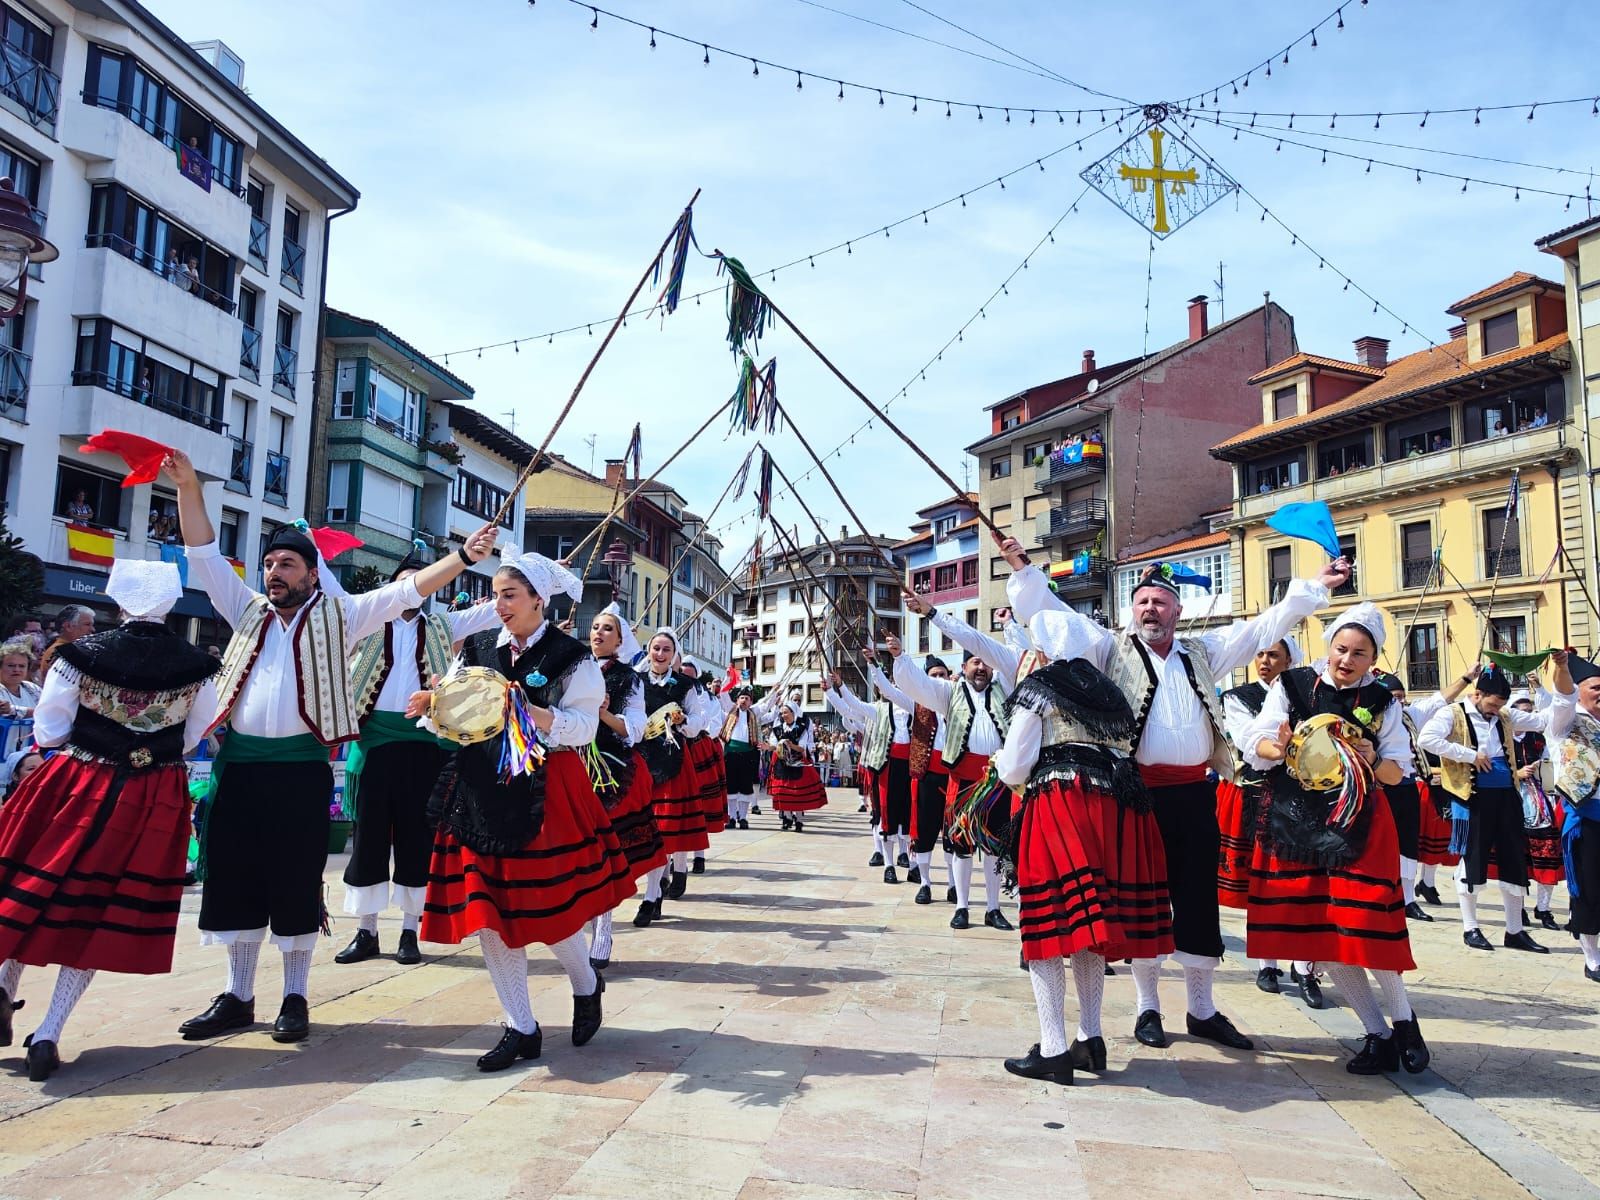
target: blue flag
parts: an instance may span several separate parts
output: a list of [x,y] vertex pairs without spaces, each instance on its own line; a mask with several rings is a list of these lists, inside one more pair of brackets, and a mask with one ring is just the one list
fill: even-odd
[[1266,519],[1266,525],[1290,537],[1312,541],[1322,547],[1334,559],[1340,558],[1341,552],[1330,509],[1325,501],[1287,503]]

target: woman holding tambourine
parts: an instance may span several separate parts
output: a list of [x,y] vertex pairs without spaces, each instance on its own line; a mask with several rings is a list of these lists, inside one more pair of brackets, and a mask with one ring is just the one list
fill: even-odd
[[826,795],[813,759],[815,745],[811,720],[798,707],[798,700],[791,700],[780,705],[778,718],[769,730],[773,748],[770,761],[769,790],[775,810],[780,814],[783,828],[803,832],[803,813],[825,807]]
[[[1399,847],[1393,818],[1380,788],[1400,781],[1409,743],[1400,708],[1373,672],[1387,630],[1382,612],[1365,602],[1335,617],[1327,629],[1328,657],[1325,666],[1292,668],[1275,679],[1258,718],[1248,731],[1244,748],[1247,763],[1266,773],[1267,808],[1257,831],[1247,906],[1247,954],[1256,959],[1312,960],[1321,964],[1363,1023],[1367,1035],[1364,1047],[1346,1066],[1352,1074],[1375,1074],[1400,1068],[1418,1073],[1430,1058],[1399,973],[1413,968],[1399,874]],[[1386,1022],[1365,972],[1378,981],[1392,1026]]]

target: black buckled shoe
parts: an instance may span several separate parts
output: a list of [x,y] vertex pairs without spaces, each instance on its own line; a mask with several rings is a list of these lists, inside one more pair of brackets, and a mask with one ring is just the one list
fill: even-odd
[[1306,1006],[1313,1009],[1320,1009],[1324,1007],[1324,999],[1319,980],[1314,971],[1305,975],[1300,974],[1296,968],[1291,967],[1290,976],[1293,983],[1297,985],[1302,999]]
[[1463,943],[1470,948],[1486,951],[1493,951],[1494,947],[1482,933],[1480,929],[1472,929],[1464,932],[1462,936]]
[[571,1038],[574,1046],[582,1046],[588,1043],[602,1026],[602,996],[605,990],[604,976],[596,975],[596,991],[588,996],[574,996]]
[[179,1032],[182,1040],[201,1040],[219,1036],[234,1030],[247,1028],[255,1024],[254,1001],[243,1001],[231,993],[223,993],[215,998],[208,1009],[180,1025]]
[[665,890],[666,897],[675,900],[681,899],[686,893],[688,881],[688,872],[678,872],[675,868],[671,877],[671,881]]
[[307,999],[299,994],[292,994],[284,997],[271,1036],[274,1041],[282,1043],[292,1043],[304,1040],[310,1031]]
[[30,1040],[25,1059],[28,1077],[31,1082],[44,1082],[60,1067],[61,1063],[56,1043],[48,1040],[35,1041]]
[[1035,1043],[1024,1057],[1004,1059],[1004,1067],[1007,1072],[1017,1076],[1069,1086],[1073,1083],[1073,1064],[1070,1052],[1048,1057],[1041,1055],[1039,1045]]
[[632,921],[633,925],[640,928],[648,927],[654,920],[659,918],[661,913],[660,900],[654,901],[647,899],[642,901],[639,909]]
[[1421,1034],[1418,1020],[1414,1012],[1410,1019],[1394,1022],[1393,1040],[1397,1045],[1401,1064],[1408,1073],[1416,1074],[1424,1070],[1431,1060],[1431,1055]]
[[506,1025],[502,1037],[493,1049],[477,1059],[477,1068],[483,1072],[492,1072],[506,1069],[519,1059],[539,1059],[542,1049],[542,1028],[537,1029],[531,1034],[524,1034]]
[[899,867],[906,868],[910,866],[910,860],[907,853],[902,852],[897,857],[896,862]]
[[377,934],[364,929],[358,929],[350,943],[336,955],[334,961],[339,964],[346,965],[361,962],[377,956],[382,952]]
[[883,877],[883,882],[887,884],[898,884],[899,880],[894,866],[890,865],[884,868]]
[[1368,1033],[1365,1037],[1362,1049],[1346,1064],[1347,1071],[1352,1074],[1369,1076],[1398,1071],[1400,1066],[1400,1058],[1396,1037],[1392,1035],[1381,1035]]
[[1255,982],[1259,990],[1271,994],[1279,994],[1281,990],[1279,981],[1283,974],[1281,968],[1271,967],[1263,967],[1258,970]]
[[395,961],[401,965],[416,965],[422,962],[417,932],[413,930],[403,930],[400,935],[399,942],[394,957]]
[[1015,928],[998,908],[986,912],[984,923],[987,927],[1004,931],[1010,931]]
[[1231,1048],[1242,1050],[1253,1050],[1253,1041],[1240,1033],[1228,1018],[1220,1012],[1216,1012],[1210,1017],[1203,1020],[1195,1018],[1192,1014],[1186,1014],[1187,1030],[1191,1036],[1212,1041]]
[[1068,1049],[1068,1055],[1075,1070],[1098,1073],[1106,1071],[1107,1057],[1106,1047],[1103,1037],[1097,1036],[1084,1040],[1073,1040]]
[[1137,1041],[1144,1045],[1155,1048],[1167,1047],[1168,1042],[1163,1026],[1161,1014],[1155,1010],[1145,1010],[1137,1016],[1134,1035]]
[[1431,885],[1418,883],[1415,887],[1415,893],[1434,906],[1440,906],[1442,902],[1437,888]]
[[761,807],[757,804],[752,804],[750,811],[753,815],[761,815],[762,811]]
[[885,859],[883,853],[879,851],[875,851],[869,859],[868,863],[869,867],[877,868],[885,865]]
[[1404,910],[1407,918],[1411,920],[1433,923],[1434,918],[1424,910],[1418,902],[1414,900],[1406,905]]
[[954,913],[949,923],[949,927],[958,930],[965,930],[969,928],[970,923],[969,916],[969,912],[967,908],[957,908]]
[[919,864],[913,864],[909,869],[906,876],[907,883],[922,884],[922,877]]
[[1503,936],[1503,943],[1506,948],[1541,954],[1549,954],[1549,949],[1537,943],[1525,929],[1514,934],[1508,933]]
[[15,1011],[24,1007],[25,1001],[13,1000],[4,990],[0,988],[0,1047],[7,1047],[12,1044],[14,1034],[12,1016]]
[[915,903],[922,905],[932,904],[931,888],[925,884],[920,887],[915,896]]
[[1551,911],[1535,909],[1534,914],[1535,918],[1542,928],[1553,931],[1559,931],[1560,927],[1556,921]]
[[861,803],[858,808],[858,814],[864,814],[868,812],[868,807],[865,803]]
[[693,874],[704,874],[706,869],[706,860],[702,857],[697,856],[693,858],[691,870]]

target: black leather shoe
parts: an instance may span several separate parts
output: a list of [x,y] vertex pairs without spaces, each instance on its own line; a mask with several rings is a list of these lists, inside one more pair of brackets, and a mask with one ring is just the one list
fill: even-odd
[[1591,981],[1600,982],[1600,968],[1592,968],[1585,965],[1584,970],[1585,978]]
[[1018,965],[1020,969],[1026,972],[1029,969],[1024,950],[1019,947],[1019,954]]
[[275,1042],[290,1043],[302,1041],[308,1034],[310,1029],[307,1000],[304,996],[293,994],[284,997],[271,1037]]
[[1414,1012],[1412,1018],[1394,1023],[1393,1041],[1397,1044],[1400,1062],[1407,1072],[1414,1074],[1419,1073],[1427,1067],[1431,1059],[1431,1055],[1421,1034],[1419,1025]]
[[1436,887],[1424,884],[1417,884],[1414,889],[1416,894],[1434,906],[1440,906],[1442,902]]
[[902,868],[906,868],[910,866],[909,856],[903,852],[897,856],[897,865]]
[[954,913],[948,925],[953,929],[962,930],[969,928],[970,922],[968,909],[964,908],[957,908]]
[[987,927],[1004,931],[1012,931],[1014,927],[999,909],[986,911],[984,923]]
[[925,884],[920,887],[915,896],[915,903],[922,905],[927,905],[932,903],[931,888]]
[[868,865],[875,868],[884,866],[885,862],[884,856],[881,852],[875,851],[869,859]]
[[1007,1072],[1017,1076],[1056,1083],[1070,1087],[1073,1081],[1073,1065],[1071,1052],[1047,1057],[1040,1054],[1039,1047],[1036,1043],[1024,1057],[1004,1059],[1004,1066]]
[[399,941],[394,958],[399,965],[416,965],[421,963],[422,957],[419,949],[417,932],[412,930],[403,930],[400,935]]
[[595,992],[590,996],[573,996],[573,1014],[571,1035],[573,1046],[581,1046],[587,1044],[600,1029],[602,1022],[602,996],[605,989],[605,977],[597,975],[597,984]]
[[864,814],[868,812],[868,807],[865,803],[861,803],[858,808],[858,814]]
[[749,823],[747,818],[740,818],[737,823],[739,830],[749,830]]
[[1150,1047],[1159,1048],[1168,1046],[1160,1012],[1153,1010],[1145,1010],[1137,1016],[1134,1038],[1142,1044]]
[[802,833],[804,830],[804,825],[802,820],[798,815],[794,817],[793,824],[793,828],[796,833]]
[[890,865],[884,868],[883,877],[883,882],[887,884],[898,884],[899,880],[894,866]]
[[792,825],[792,819],[788,814],[784,813],[785,814],[780,814],[781,826],[784,830],[790,829]]
[[1098,1036],[1083,1040],[1074,1040],[1069,1046],[1068,1055],[1075,1070],[1097,1072],[1106,1071],[1107,1057],[1105,1043],[1103,1037]]
[[1414,900],[1405,906],[1405,914],[1408,919],[1425,922],[1433,922],[1434,918],[1424,910],[1418,902]]
[[1462,936],[1464,944],[1471,948],[1479,950],[1492,951],[1493,947],[1479,929],[1472,929],[1464,932]]
[[1534,914],[1537,921],[1545,930],[1558,931],[1560,927],[1553,916],[1552,912],[1548,910],[1541,910],[1535,909]]
[[1545,954],[1549,952],[1548,948],[1537,943],[1525,929],[1514,934],[1508,933],[1503,936],[1504,947],[1534,953]]
[[29,1080],[33,1082],[44,1082],[60,1067],[61,1063],[56,1043],[46,1040],[31,1041],[27,1050],[25,1061]]
[[1271,994],[1280,994],[1279,980],[1283,973],[1280,968],[1270,967],[1263,967],[1258,970],[1256,978],[1256,985],[1260,991]]
[[179,1028],[180,1036],[185,1040],[200,1040],[219,1036],[231,1031],[250,1027],[255,1022],[253,1001],[243,1001],[229,992],[215,997],[210,1007],[201,1014],[186,1021]]
[[753,803],[750,812],[754,815],[759,815],[763,812],[759,805]]
[[957,892],[954,886],[948,886],[946,893],[946,903],[955,904],[958,902]]
[[1291,981],[1297,985],[1303,1002],[1311,1009],[1320,1009],[1324,1007],[1324,1000],[1319,981],[1314,973],[1302,975],[1298,972],[1297,968],[1291,967]]
[[1395,1072],[1400,1068],[1400,1058],[1396,1037],[1392,1035],[1385,1036],[1368,1033],[1365,1037],[1362,1049],[1345,1065],[1349,1073],[1368,1076]]
[[907,883],[922,884],[922,878],[919,864],[913,864],[909,869],[906,876]]
[[477,1060],[477,1068],[484,1073],[506,1069],[519,1059],[539,1059],[542,1049],[542,1027],[531,1034],[523,1034],[510,1027],[505,1027],[503,1035],[495,1047]]
[[704,857],[695,857],[692,861],[692,866],[691,870],[693,874],[704,874],[706,869],[706,863]]
[[688,873],[673,870],[670,883],[665,890],[666,897],[676,900],[681,899],[687,891]]
[[1117,972],[1111,964],[1107,962],[1104,968],[1104,976],[1116,976]]
[[1204,1020],[1197,1019],[1190,1014],[1186,1014],[1187,1030],[1191,1036],[1213,1041],[1228,1047],[1241,1050],[1253,1050],[1253,1042],[1238,1031],[1226,1016],[1218,1012]]
[[346,965],[367,960],[378,956],[381,952],[378,936],[374,933],[363,929],[358,929],[351,942],[335,956],[335,963]]
[[646,900],[642,901],[640,907],[633,920],[633,926],[641,928],[648,927],[660,914],[660,906],[659,901]]
[[0,1047],[6,1047],[11,1045],[13,1041],[13,1028],[12,1015],[15,1011],[24,1007],[25,1001],[18,1000],[14,1001],[4,990],[0,988]]

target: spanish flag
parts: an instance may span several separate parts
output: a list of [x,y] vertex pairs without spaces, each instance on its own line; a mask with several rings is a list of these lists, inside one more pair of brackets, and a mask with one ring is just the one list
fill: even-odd
[[237,575],[243,580],[245,576],[245,564],[240,560],[232,558],[228,558],[227,560],[234,570]]
[[114,562],[114,537],[111,533],[89,526],[68,522],[67,527],[68,558],[73,561],[108,567]]

